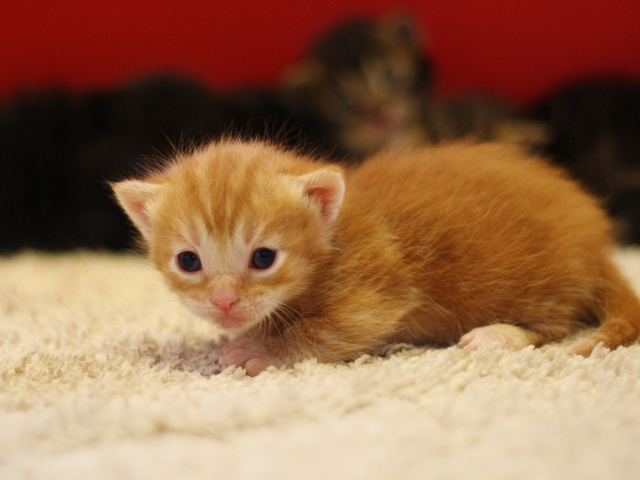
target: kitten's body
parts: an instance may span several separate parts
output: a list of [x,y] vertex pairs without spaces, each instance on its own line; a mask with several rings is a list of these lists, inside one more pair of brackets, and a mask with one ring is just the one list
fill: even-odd
[[[513,149],[495,145],[454,145],[405,153],[381,153],[347,174],[346,187],[340,169],[259,144],[225,142],[211,145],[178,161],[170,168],[143,181],[125,181],[115,186],[118,199],[148,241],[150,257],[172,287],[196,313],[238,334],[225,348],[225,359],[255,374],[270,365],[288,365],[312,356],[323,362],[352,359],[394,341],[477,346],[491,340],[510,348],[539,345],[564,337],[582,322],[603,323],[596,333],[574,346],[575,353],[588,353],[600,341],[612,348],[635,341],[640,331],[640,304],[610,260],[609,222],[594,200],[556,170],[534,159],[525,159]],[[186,272],[180,256],[186,251],[197,255],[202,269]],[[265,269],[255,267],[255,255],[265,249],[275,253],[275,260]]]

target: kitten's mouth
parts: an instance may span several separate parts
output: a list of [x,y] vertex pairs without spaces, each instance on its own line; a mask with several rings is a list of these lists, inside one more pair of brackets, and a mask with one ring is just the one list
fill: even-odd
[[251,323],[251,319],[231,313],[223,313],[215,317],[215,322],[223,328],[228,329],[244,329]]

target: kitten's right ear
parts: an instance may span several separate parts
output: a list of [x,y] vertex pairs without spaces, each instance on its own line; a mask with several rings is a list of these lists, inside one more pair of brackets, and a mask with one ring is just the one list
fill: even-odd
[[150,208],[157,198],[162,186],[159,184],[136,180],[128,180],[112,184],[112,188],[119,203],[134,224],[142,234],[146,241],[150,241],[153,236],[153,226],[150,217]]
[[320,216],[328,223],[332,223],[337,217],[343,200],[345,189],[345,181],[342,172],[336,170],[331,168],[324,168],[298,177],[297,181],[303,185],[304,192],[305,196],[311,200],[311,202],[319,206]]

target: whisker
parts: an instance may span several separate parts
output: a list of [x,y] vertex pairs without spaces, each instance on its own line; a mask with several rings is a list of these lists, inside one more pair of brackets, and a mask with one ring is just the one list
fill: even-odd
[[[279,328],[277,324],[271,316],[269,316],[269,321],[271,322],[278,332],[278,333],[282,339],[284,339],[283,335]],[[286,322],[278,313],[274,311],[273,313],[281,320],[286,324]]]

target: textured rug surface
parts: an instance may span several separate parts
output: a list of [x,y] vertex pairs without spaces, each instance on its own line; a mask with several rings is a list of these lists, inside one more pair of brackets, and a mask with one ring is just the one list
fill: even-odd
[[[146,261],[136,257],[82,253],[54,257],[30,253],[0,259],[0,479],[360,479],[531,479],[640,479],[640,344],[610,352],[599,347],[590,358],[567,356],[560,344],[512,353],[487,348],[473,353],[454,347],[446,349],[409,348],[383,357],[363,357],[353,363],[324,365],[309,360],[285,372],[273,369],[255,378],[246,377],[241,369],[219,367],[218,335],[212,327],[192,318],[178,303]],[[640,292],[640,250],[618,251],[616,259]]]

